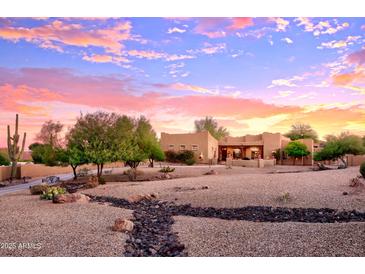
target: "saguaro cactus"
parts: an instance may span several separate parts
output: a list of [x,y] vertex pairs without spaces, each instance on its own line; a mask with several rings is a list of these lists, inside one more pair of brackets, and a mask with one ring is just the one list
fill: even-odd
[[24,131],[24,135],[21,150],[20,150],[18,145],[20,137],[18,133],[18,114],[16,114],[16,118],[15,131],[14,135],[11,138],[10,131],[10,127],[8,124],[7,129],[7,138],[8,152],[9,158],[12,162],[11,177],[11,181],[16,175],[17,164],[21,157],[23,153],[26,139],[26,134]]

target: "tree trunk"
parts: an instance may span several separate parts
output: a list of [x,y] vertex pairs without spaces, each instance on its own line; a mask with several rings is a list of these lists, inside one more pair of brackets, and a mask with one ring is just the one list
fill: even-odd
[[77,180],[77,175],[76,171],[77,165],[76,166],[72,165],[71,166],[73,170],[74,180]]
[[102,162],[100,165],[100,172],[98,176],[100,178],[102,175],[102,173],[104,165]]
[[154,160],[153,159],[149,159],[150,164],[149,167],[153,168],[154,166]]
[[100,168],[100,164],[97,164],[97,177],[99,177]]

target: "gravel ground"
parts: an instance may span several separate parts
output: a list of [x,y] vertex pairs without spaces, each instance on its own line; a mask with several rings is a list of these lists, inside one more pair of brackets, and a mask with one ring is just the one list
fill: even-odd
[[[54,204],[50,201],[39,200],[39,196],[31,196],[28,191],[23,191],[15,194],[7,195],[0,198],[0,256],[122,256],[124,251],[124,244],[128,236],[124,233],[114,232],[109,229],[109,226],[113,225],[116,218],[121,217],[131,218],[131,211],[93,203],[81,204],[76,203],[68,204]],[[19,243],[29,243],[33,245],[28,248],[19,248]],[[16,247],[15,249],[9,247],[10,243],[15,243]],[[39,244],[41,248],[36,248]]]
[[[268,174],[274,169],[254,169],[254,172],[263,172],[253,174],[250,169],[237,167],[229,170],[222,168],[215,168],[219,175],[208,175],[197,177],[174,179],[161,181],[116,183],[109,183],[105,186],[85,191],[93,195],[110,196],[121,198],[127,198],[132,195],[141,194],[158,193],[161,200],[173,201],[178,204],[185,204],[190,203],[194,206],[207,207],[242,207],[250,205],[296,207],[313,207],[320,208],[325,207],[337,209],[365,211],[365,191],[363,187],[356,190],[348,186],[349,180],[359,174],[358,167],[352,167],[342,170],[337,170],[280,174]],[[185,168],[186,172],[202,172],[202,167]],[[289,192],[289,198],[286,202],[279,199],[285,192]],[[208,189],[200,189],[204,186],[208,186]],[[342,195],[346,191],[350,195]]]
[[185,244],[189,256],[305,256],[365,256],[365,223],[358,223],[314,224],[287,222],[288,223],[258,223],[243,221],[229,221],[210,218],[198,218],[178,216],[174,217],[175,223],[173,226],[173,230],[178,233],[179,239],[181,243]]

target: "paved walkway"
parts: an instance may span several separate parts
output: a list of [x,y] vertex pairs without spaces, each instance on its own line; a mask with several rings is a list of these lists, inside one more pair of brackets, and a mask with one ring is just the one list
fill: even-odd
[[[30,182],[24,184],[20,184],[11,186],[5,187],[0,188],[0,196],[11,193],[24,190],[29,189],[29,187],[34,185],[41,184],[42,182],[42,178],[38,178],[40,179],[31,180]],[[73,176],[73,174],[69,173],[71,174],[62,174],[56,175],[54,176],[60,177],[60,180],[67,180],[72,178]]]

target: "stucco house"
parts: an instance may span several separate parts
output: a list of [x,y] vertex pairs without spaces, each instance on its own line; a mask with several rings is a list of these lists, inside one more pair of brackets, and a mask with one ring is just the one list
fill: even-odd
[[[271,165],[276,163],[274,153],[278,150],[283,151],[286,146],[291,140],[280,133],[272,133],[266,132],[256,135],[248,135],[237,137],[227,136],[218,141],[207,131],[201,131],[203,132],[193,133],[171,134],[162,132],[160,142],[162,150],[165,151],[171,150],[176,152],[184,150],[189,150],[193,151],[198,162],[203,163],[210,163],[225,162],[227,158],[232,159],[239,165],[243,164],[242,160],[261,160],[265,161],[260,165]],[[314,144],[312,139],[304,139],[299,141],[304,143],[312,155],[306,158],[299,164],[312,165],[313,161],[312,156],[315,149]],[[291,160],[285,158],[276,164],[292,164]]]

